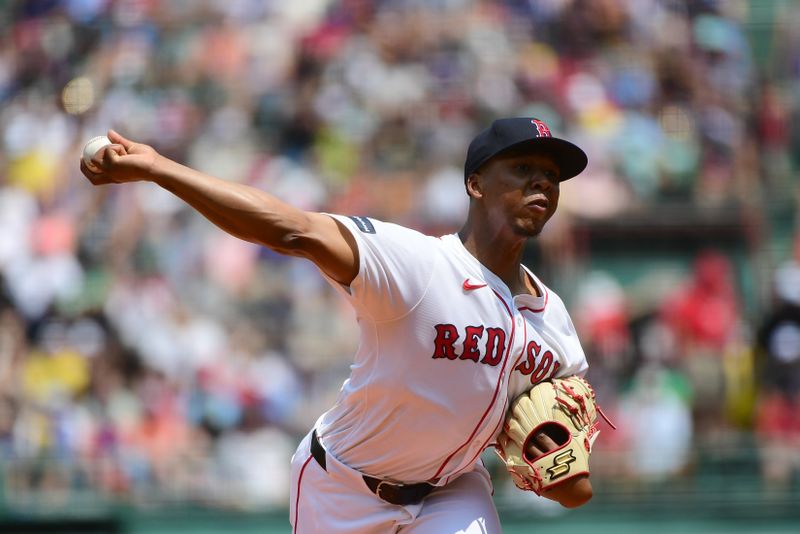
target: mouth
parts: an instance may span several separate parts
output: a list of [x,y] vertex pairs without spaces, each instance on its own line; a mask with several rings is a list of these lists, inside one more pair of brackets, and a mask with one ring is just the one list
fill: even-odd
[[549,200],[543,195],[537,195],[526,202],[525,206],[530,209],[543,210],[547,210],[549,207]]

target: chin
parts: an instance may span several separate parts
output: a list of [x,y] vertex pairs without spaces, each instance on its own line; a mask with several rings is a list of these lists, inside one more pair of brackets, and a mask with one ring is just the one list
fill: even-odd
[[529,226],[517,225],[513,227],[514,234],[520,236],[520,237],[531,238],[537,237],[541,232],[544,226],[531,227]]
[[540,218],[536,217],[532,218],[522,217],[512,220],[512,229],[515,235],[527,238],[531,238],[539,236],[552,214],[548,214],[545,216]]

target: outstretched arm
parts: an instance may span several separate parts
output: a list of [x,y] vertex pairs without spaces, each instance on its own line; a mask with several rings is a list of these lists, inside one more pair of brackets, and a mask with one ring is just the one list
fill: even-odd
[[81,159],[81,172],[95,185],[141,181],[151,181],[178,196],[223,230],[241,239],[262,245],[282,254],[308,258],[326,274],[340,283],[349,285],[358,271],[358,253],[354,238],[335,219],[322,214],[300,210],[259,189],[219,179],[182,165],[159,154],[150,146],[134,142],[111,130],[108,135],[113,144],[99,151],[92,160],[101,172],[92,172]]

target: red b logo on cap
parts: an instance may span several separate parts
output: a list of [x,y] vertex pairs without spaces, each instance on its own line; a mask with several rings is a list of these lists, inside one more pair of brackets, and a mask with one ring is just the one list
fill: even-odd
[[537,119],[532,119],[531,122],[537,129],[537,137],[551,137],[551,133],[548,126],[543,122]]

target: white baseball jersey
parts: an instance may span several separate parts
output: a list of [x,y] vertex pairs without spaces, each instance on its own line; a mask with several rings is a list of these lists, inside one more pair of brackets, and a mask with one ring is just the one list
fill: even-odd
[[409,483],[423,481],[444,485],[457,475],[472,469],[482,451],[496,441],[510,400],[545,378],[585,373],[587,363],[572,322],[560,298],[529,272],[543,295],[512,295],[506,285],[466,250],[456,234],[435,238],[397,225],[365,218],[333,215],[354,235],[359,251],[359,272],[348,288],[330,281],[345,294],[356,310],[361,335],[350,376],[343,385],[335,405],[318,419],[317,429],[325,448],[341,462],[368,475]]

